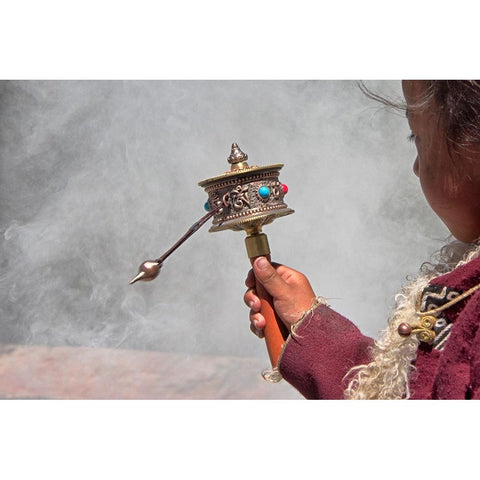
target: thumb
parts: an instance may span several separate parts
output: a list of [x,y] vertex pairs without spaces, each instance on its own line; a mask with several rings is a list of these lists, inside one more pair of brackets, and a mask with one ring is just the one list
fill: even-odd
[[285,284],[284,280],[280,277],[276,270],[271,264],[265,257],[258,257],[254,262],[253,269],[256,279],[264,286],[268,293],[274,297],[278,297],[282,294],[286,284]]

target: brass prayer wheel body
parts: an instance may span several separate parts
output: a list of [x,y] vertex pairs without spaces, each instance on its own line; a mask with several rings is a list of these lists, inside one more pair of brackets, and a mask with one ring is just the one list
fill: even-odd
[[246,161],[248,156],[241,151],[235,142],[232,146],[232,153],[227,159],[232,166],[230,170],[221,175],[201,181],[199,185],[204,188],[208,196],[208,204],[210,209],[221,207],[213,218],[211,232],[229,229],[236,230],[244,230],[250,234],[261,231],[261,227],[272,222],[275,218],[295,213],[284,203],[284,196],[287,189],[280,182],[278,177],[283,164],[276,164],[265,166],[249,166]]

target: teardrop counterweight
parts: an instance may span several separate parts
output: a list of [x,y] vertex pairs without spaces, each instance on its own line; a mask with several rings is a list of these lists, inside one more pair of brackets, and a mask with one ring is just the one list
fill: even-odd
[[155,260],[148,260],[143,262],[138,269],[138,274],[128,283],[133,284],[138,281],[150,281],[155,279],[159,273],[164,261],[205,223],[220,210],[221,206],[218,206],[217,208],[209,212],[191,226],[183,236],[168,250],[165,253]]

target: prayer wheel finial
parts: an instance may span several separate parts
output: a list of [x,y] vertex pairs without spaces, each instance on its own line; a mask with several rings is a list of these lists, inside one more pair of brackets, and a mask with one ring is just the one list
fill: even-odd
[[248,168],[247,159],[248,161],[248,155],[241,150],[236,143],[233,143],[231,147],[231,155],[227,158],[228,162],[232,165],[230,170],[236,170]]

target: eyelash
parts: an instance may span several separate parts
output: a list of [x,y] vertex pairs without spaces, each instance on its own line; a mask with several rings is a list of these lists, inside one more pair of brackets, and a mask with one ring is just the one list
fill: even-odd
[[415,134],[411,133],[412,134],[408,135],[407,140],[410,142],[415,142],[416,138],[417,138]]

